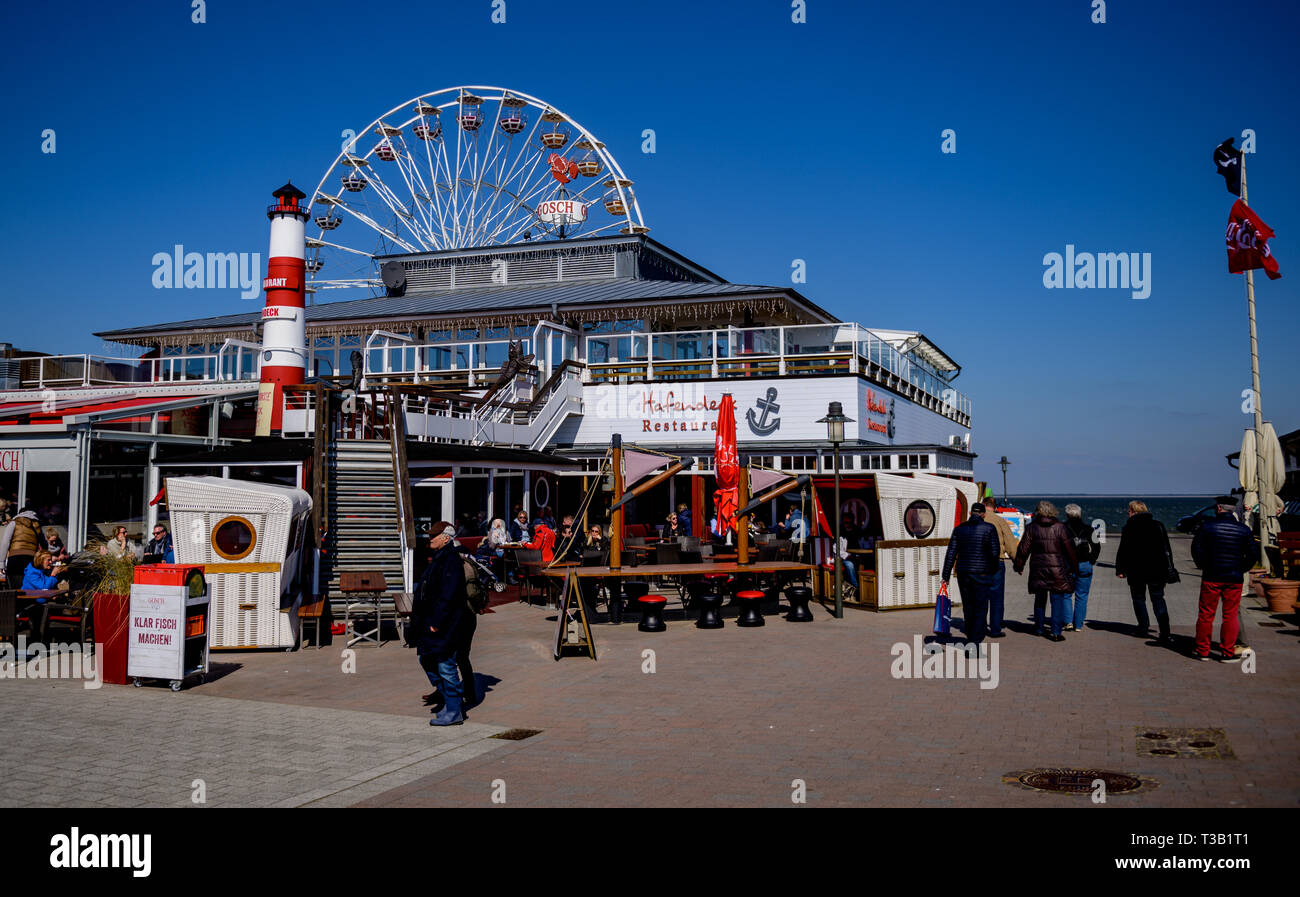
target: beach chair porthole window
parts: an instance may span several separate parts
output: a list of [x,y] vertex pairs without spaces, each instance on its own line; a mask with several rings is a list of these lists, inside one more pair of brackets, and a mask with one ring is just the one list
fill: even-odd
[[926,538],[935,529],[936,515],[934,509],[929,502],[922,500],[917,500],[910,503],[904,513],[904,521],[905,527],[910,534],[919,539]]
[[242,517],[232,516],[223,519],[212,529],[211,543],[215,552],[224,559],[233,561],[242,559],[251,553],[256,543],[256,533],[251,523]]

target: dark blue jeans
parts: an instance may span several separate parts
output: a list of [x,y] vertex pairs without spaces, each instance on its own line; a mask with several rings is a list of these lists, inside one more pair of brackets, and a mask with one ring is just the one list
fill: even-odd
[[447,711],[454,715],[463,715],[463,695],[457,653],[453,652],[446,655],[425,654],[419,656],[419,660],[431,684],[440,691]]
[[1072,620],[1076,631],[1084,629],[1088,602],[1093,576],[1093,570],[1091,562],[1083,562],[1078,565]]
[[988,630],[990,635],[1001,635],[1003,631],[1005,586],[1005,562],[999,562],[991,581],[988,592]]
[[1166,585],[1162,583],[1136,581],[1130,578],[1129,587],[1138,628],[1144,635],[1151,625],[1146,606],[1146,593],[1149,589],[1151,602],[1161,634],[1167,634],[1169,629],[1168,611],[1164,596]]
[[989,593],[995,574],[962,574],[957,574],[964,621],[963,625],[967,640],[979,644],[986,636],[989,599]]
[[1065,600],[1070,593],[1058,592],[1036,591],[1035,596],[1034,615],[1036,628],[1042,630],[1044,623],[1044,611],[1050,595],[1051,611],[1050,623],[1052,635],[1061,635],[1065,620],[1064,610],[1065,606]]

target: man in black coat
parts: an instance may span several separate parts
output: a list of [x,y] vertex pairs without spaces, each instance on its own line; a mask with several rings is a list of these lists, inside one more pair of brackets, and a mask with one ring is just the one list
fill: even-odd
[[957,575],[963,611],[965,633],[968,640],[978,645],[985,639],[987,625],[989,594],[996,568],[1000,565],[1000,544],[997,529],[984,520],[985,506],[979,503],[972,505],[970,519],[955,528],[949,541],[942,572],[943,583],[947,584],[954,569]]
[[459,725],[464,721],[462,684],[458,668],[458,653],[466,634],[469,611],[463,563],[453,539],[454,526],[445,520],[434,525],[430,542],[433,557],[416,587],[411,614],[412,640],[422,667],[434,688],[440,690],[445,705],[429,723],[435,726]]
[[1144,638],[1149,635],[1150,622],[1146,606],[1146,594],[1149,589],[1151,603],[1159,629],[1158,642],[1167,645],[1172,641],[1167,607],[1164,597],[1165,588],[1171,581],[1171,555],[1167,531],[1162,523],[1154,519],[1144,502],[1136,500],[1129,502],[1129,517],[1123,528],[1115,562],[1115,575],[1128,581],[1137,624],[1136,636]]
[[1220,635],[1221,661],[1228,663],[1239,662],[1246,652],[1237,650],[1239,621],[1238,612],[1243,586],[1243,574],[1251,568],[1258,557],[1259,544],[1250,530],[1234,518],[1235,500],[1230,495],[1216,498],[1216,516],[1198,529],[1192,543],[1192,558],[1203,573],[1196,629],[1195,654],[1198,660],[1209,661],[1214,618],[1221,600],[1223,605]]

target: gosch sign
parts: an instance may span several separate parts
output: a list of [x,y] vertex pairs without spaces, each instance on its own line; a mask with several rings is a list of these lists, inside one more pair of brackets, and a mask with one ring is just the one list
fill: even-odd
[[552,200],[539,203],[537,210],[537,219],[549,224],[569,224],[585,221],[587,216],[587,208],[585,204],[579,201],[571,200]]

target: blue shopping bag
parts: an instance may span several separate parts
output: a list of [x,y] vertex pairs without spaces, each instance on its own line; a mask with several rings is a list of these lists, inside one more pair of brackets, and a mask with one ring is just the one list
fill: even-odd
[[951,601],[948,597],[948,585],[945,581],[941,586],[937,597],[933,627],[934,634],[948,636],[952,623],[951,615],[952,611]]

